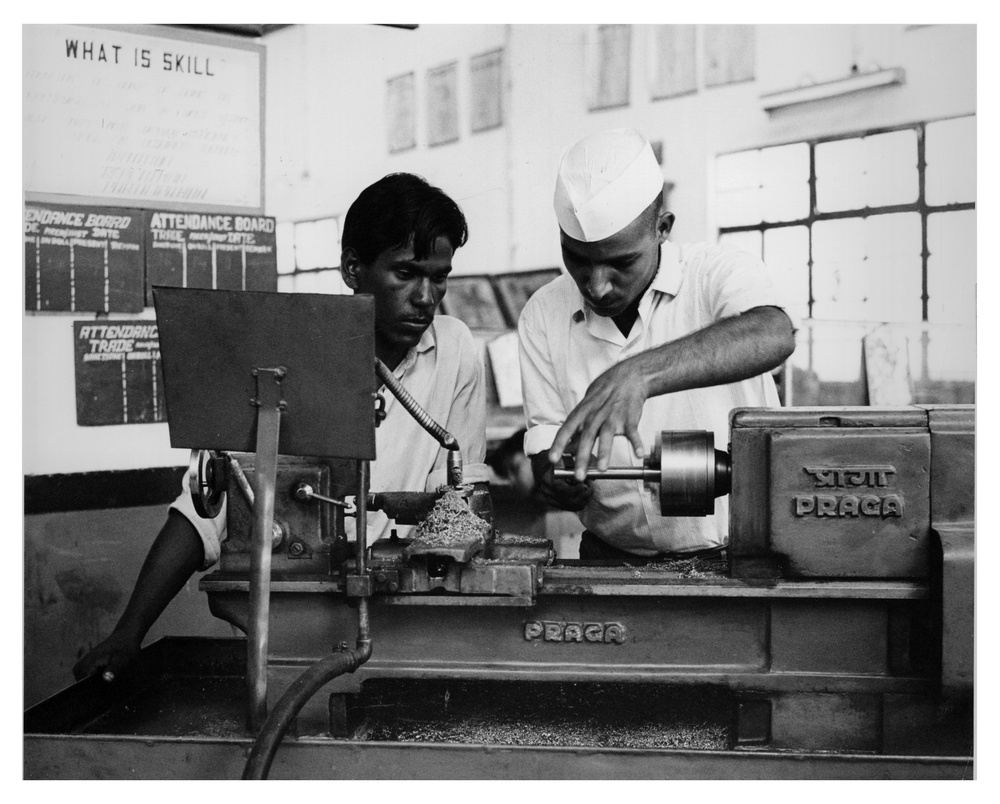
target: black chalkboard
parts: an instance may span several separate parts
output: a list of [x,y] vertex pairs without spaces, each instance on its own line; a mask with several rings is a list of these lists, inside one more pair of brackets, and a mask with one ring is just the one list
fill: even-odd
[[182,213],[146,210],[144,217],[146,260],[146,303],[152,305],[151,287],[156,286],[227,290],[277,291],[277,262],[274,218],[262,216],[210,213]]
[[25,310],[39,312],[139,312],[144,308],[142,215],[140,210],[90,206],[42,204],[26,204],[24,211]]
[[74,321],[75,367],[77,424],[81,426],[96,426],[161,422],[166,420],[166,411],[157,322],[148,320],[100,320],[91,322]]

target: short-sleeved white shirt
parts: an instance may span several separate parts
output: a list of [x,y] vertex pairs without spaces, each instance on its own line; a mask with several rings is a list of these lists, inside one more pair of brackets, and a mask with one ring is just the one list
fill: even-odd
[[[472,483],[487,480],[485,429],[485,375],[481,355],[467,326],[457,319],[439,314],[418,343],[393,372],[403,386],[428,415],[456,438],[462,452],[464,481]],[[393,394],[383,387],[380,391],[385,400],[386,417],[376,429],[376,460],[370,463],[370,491],[430,491],[447,482],[446,452],[403,407]],[[226,535],[226,507],[213,519],[203,519],[196,512],[185,481],[182,492],[170,507],[186,516],[198,532],[204,546],[206,570],[219,559],[221,542]],[[368,511],[368,543],[388,534],[391,522],[382,511]],[[355,519],[347,518],[344,524],[350,538],[354,535]],[[412,526],[398,525],[396,529],[400,537],[406,537]]]
[[[519,321],[519,350],[527,428],[524,447],[528,456],[549,449],[559,428],[598,376],[622,360],[677,339],[716,322],[760,306],[788,308],[760,259],[732,247],[706,244],[680,244],[662,243],[659,271],[640,301],[637,320],[628,336],[623,336],[611,318],[599,317],[587,308],[572,278],[564,274],[537,291],[527,302]],[[638,481],[595,480],[593,498],[578,515],[585,527],[610,545],[640,555],[698,550],[725,545],[728,535],[728,497],[717,498],[714,517],[661,517],[657,487]],[[648,456],[663,430],[704,430],[714,432],[716,449],[728,449],[729,412],[735,407],[775,407],[780,403],[770,373],[733,383],[661,395],[646,400],[638,428]],[[610,466],[641,466],[624,435],[614,439]]]

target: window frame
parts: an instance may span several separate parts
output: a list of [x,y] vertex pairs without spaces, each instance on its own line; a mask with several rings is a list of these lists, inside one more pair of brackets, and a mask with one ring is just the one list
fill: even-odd
[[[761,147],[721,153],[717,157],[778,146],[805,143],[809,146],[809,214],[803,218],[778,222],[763,221],[753,224],[717,227],[718,238],[734,233],[759,232],[761,237],[761,257],[767,261],[764,245],[764,233],[769,230],[805,225],[809,236],[808,270],[809,280],[808,318],[812,319],[814,300],[813,291],[813,224],[822,221],[855,218],[865,219],[878,215],[915,212],[919,214],[921,233],[921,322],[928,323],[928,261],[930,254],[928,247],[928,217],[936,213],[976,210],[976,202],[956,202],[938,205],[929,204],[926,200],[926,175],[925,146],[927,126],[934,123],[976,116],[976,114],[954,116],[900,125],[874,128],[850,133],[794,140]],[[914,202],[827,212],[817,212],[816,147],[824,143],[861,138],[911,129],[916,132],[918,187],[917,198]]]

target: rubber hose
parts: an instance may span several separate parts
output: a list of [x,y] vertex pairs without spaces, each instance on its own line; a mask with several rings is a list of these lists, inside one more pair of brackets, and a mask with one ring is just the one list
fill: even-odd
[[241,778],[245,780],[266,780],[273,759],[289,725],[305,704],[317,691],[330,681],[344,673],[352,671],[367,659],[366,651],[348,650],[330,654],[307,669],[289,686],[265,721],[253,745]]
[[382,361],[376,357],[376,371],[380,379],[418,423],[440,443],[443,448],[450,450],[459,450],[459,444],[453,435],[448,432],[436,422],[425,412]]

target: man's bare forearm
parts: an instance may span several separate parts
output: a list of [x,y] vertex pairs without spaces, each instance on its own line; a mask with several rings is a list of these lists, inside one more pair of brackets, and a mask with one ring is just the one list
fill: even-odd
[[596,378],[585,395],[563,423],[548,453],[548,461],[555,466],[571,441],[579,434],[575,454],[577,480],[583,480],[594,443],[598,443],[598,467],[603,470],[608,464],[613,436],[624,435],[629,439],[638,458],[645,455],[638,427],[645,401],[651,397],[690,389],[727,384],[759,375],[780,365],[794,350],[794,335],[789,317],[779,308],[759,307],[735,317],[726,319],[670,343],[659,346],[618,363]]
[[677,340],[633,357],[648,389],[648,397],[684,390],[736,382],[771,371],[787,359],[794,350],[794,336],[790,319],[781,309],[770,307],[758,307],[738,316],[725,319]]

